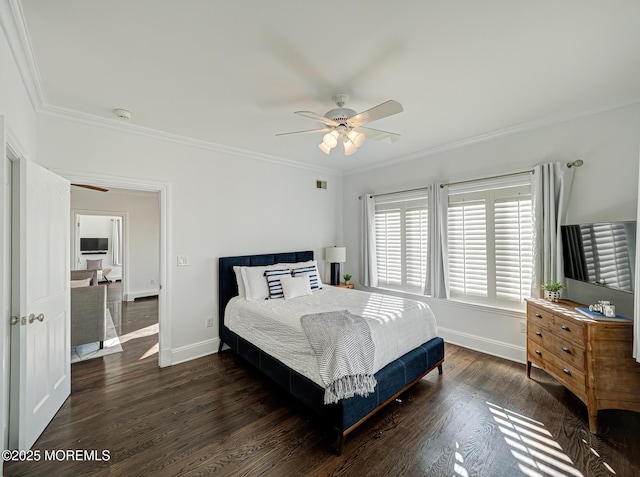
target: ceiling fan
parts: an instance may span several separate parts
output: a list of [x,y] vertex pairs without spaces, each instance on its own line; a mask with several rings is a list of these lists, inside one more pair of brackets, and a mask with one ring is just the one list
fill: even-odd
[[308,111],[295,111],[294,114],[319,121],[324,124],[323,128],[276,134],[276,136],[295,134],[324,132],[325,134],[319,147],[325,154],[329,154],[338,144],[342,143],[345,155],[351,155],[360,147],[366,138],[380,140],[389,139],[392,143],[399,139],[399,134],[366,127],[364,125],[377,120],[402,112],[403,108],[401,104],[393,100],[389,100],[360,113],[348,108],[343,107],[349,96],[345,94],[335,94],[332,99],[338,107],[327,112],[324,116]]

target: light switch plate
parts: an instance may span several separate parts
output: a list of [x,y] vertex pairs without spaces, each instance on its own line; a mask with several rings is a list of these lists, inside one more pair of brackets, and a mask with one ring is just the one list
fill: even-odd
[[189,257],[187,256],[178,256],[177,259],[177,265],[180,266],[188,266],[189,264]]

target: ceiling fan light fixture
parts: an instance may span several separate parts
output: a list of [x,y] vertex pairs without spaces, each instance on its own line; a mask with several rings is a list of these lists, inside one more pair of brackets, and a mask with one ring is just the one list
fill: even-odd
[[351,130],[347,135],[353,144],[358,148],[362,145],[365,139],[365,135],[354,130]]
[[351,155],[357,151],[357,147],[351,140],[347,140],[343,142],[344,148],[344,154],[347,156]]
[[325,134],[323,138],[323,144],[330,149],[336,147],[337,143],[338,143],[337,139],[338,133],[334,130],[329,133]]
[[331,151],[331,149],[332,148],[328,147],[324,142],[319,144],[319,149],[326,154],[329,155]]

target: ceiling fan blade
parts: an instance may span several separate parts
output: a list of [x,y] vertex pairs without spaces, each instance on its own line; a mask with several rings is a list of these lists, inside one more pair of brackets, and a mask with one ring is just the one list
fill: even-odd
[[400,138],[400,134],[395,133],[366,127],[359,127],[355,129],[358,132],[364,133],[367,139],[380,140],[386,140],[391,143],[395,142]]
[[294,114],[295,114],[312,119],[317,120],[323,123],[328,126],[332,126],[337,127],[340,123],[310,111],[295,111]]
[[281,136],[295,134],[316,133],[324,132],[328,132],[332,130],[331,128],[318,128],[320,129],[315,129],[298,131],[283,133],[279,133],[275,135],[277,136]]
[[85,184],[70,184],[73,186],[80,187],[92,190],[103,192],[107,192],[110,190],[101,187]]
[[368,123],[377,120],[402,112],[403,108],[401,104],[393,100],[389,100],[360,113],[348,119],[348,124],[353,127],[357,127]]

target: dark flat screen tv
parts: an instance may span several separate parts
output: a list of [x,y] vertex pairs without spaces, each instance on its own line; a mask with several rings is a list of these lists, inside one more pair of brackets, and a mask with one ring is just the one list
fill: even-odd
[[566,278],[602,286],[621,291],[633,293],[635,281],[636,229],[636,221],[582,224],[561,226],[563,249],[564,270]]
[[108,238],[80,238],[80,252],[104,252],[108,251]]

